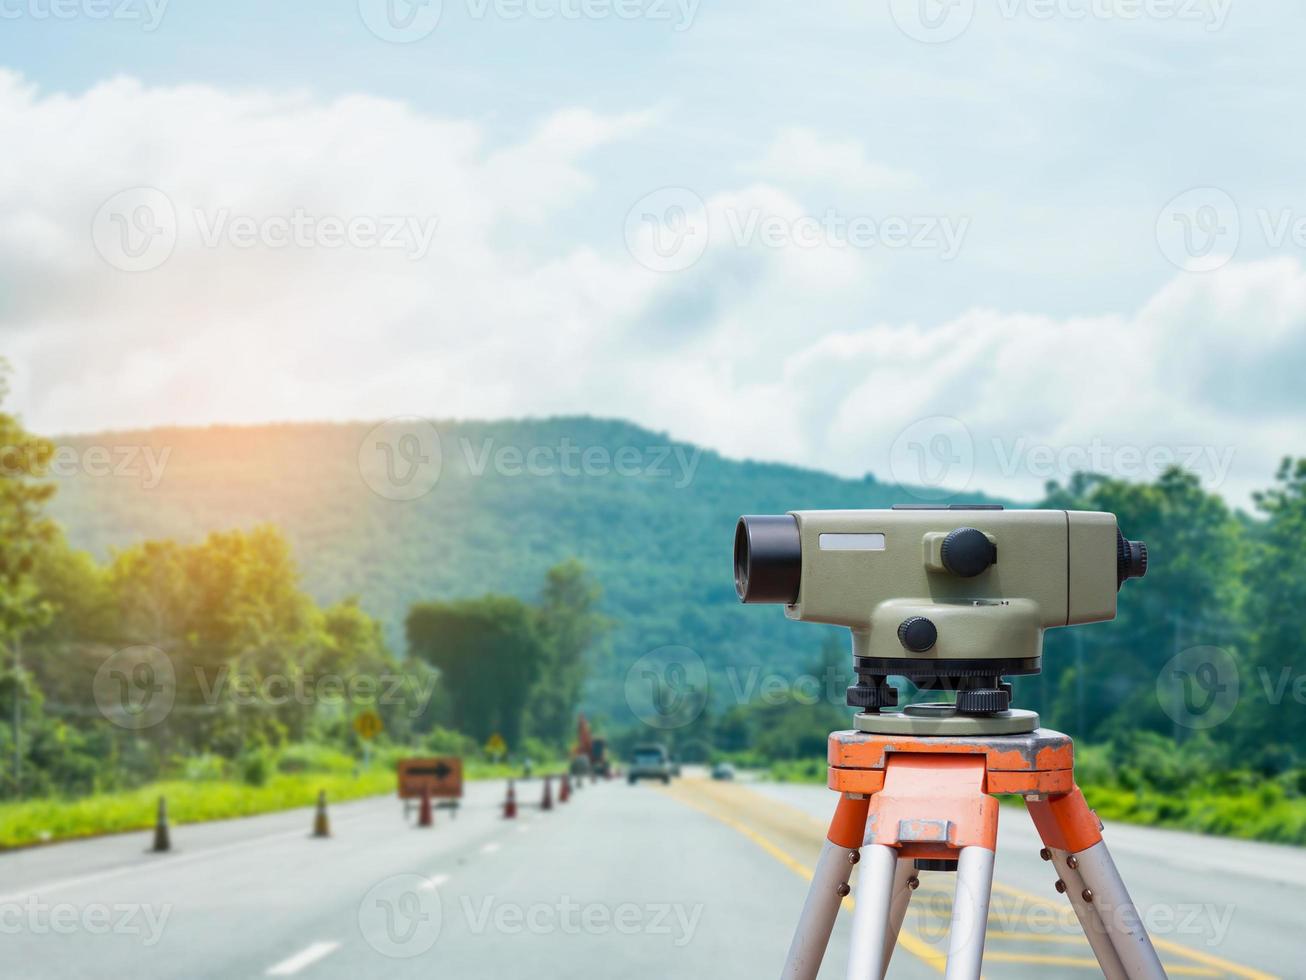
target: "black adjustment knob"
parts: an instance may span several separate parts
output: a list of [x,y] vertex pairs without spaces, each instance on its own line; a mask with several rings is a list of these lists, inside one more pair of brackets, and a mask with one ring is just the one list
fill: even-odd
[[938,637],[936,625],[926,617],[910,617],[898,626],[898,637],[902,646],[909,651],[915,653],[924,653],[934,647]]
[[991,567],[997,560],[997,549],[984,533],[974,528],[958,528],[949,533],[944,540],[941,550],[942,564],[952,573],[964,578],[975,577]]
[[1117,528],[1117,589],[1121,587],[1124,581],[1133,578],[1141,578],[1146,574],[1148,565],[1148,556],[1146,544],[1141,541],[1132,541],[1125,539],[1122,533]]
[[1010,689],[965,689],[957,691],[956,700],[956,709],[960,714],[989,714],[1007,711],[1010,705]]

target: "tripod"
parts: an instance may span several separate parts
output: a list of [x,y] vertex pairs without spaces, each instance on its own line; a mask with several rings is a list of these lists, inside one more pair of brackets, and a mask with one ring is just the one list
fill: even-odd
[[1039,729],[1018,734],[915,734],[839,731],[829,738],[829,787],[841,793],[782,974],[782,980],[815,980],[854,866],[860,863],[847,980],[879,980],[884,977],[921,870],[955,870],[957,878],[951,918],[945,980],[979,980],[992,884],[998,820],[997,794],[1020,794],[1045,846],[1040,853],[1058,871],[1057,891],[1066,894],[1107,980],[1153,980],[1167,976],[1103,840],[1102,827],[1074,783],[1072,739],[1058,732]]

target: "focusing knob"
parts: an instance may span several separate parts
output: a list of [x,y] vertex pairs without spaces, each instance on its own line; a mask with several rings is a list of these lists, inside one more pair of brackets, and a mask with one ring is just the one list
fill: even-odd
[[974,528],[964,527],[953,530],[945,537],[941,549],[941,559],[944,566],[952,573],[964,578],[972,578],[984,572],[997,561],[996,547],[983,532]]
[[937,641],[937,629],[934,623],[927,618],[918,616],[906,619],[898,626],[898,637],[902,646],[909,651],[915,653],[924,653],[932,649]]
[[1132,541],[1125,539],[1122,532],[1117,529],[1117,589],[1121,587],[1124,581],[1133,578],[1141,578],[1146,574],[1148,565],[1147,547],[1143,541]]

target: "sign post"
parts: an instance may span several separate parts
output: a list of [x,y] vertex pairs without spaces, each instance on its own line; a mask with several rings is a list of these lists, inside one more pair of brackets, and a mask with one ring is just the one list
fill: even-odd
[[372,740],[383,731],[384,727],[382,720],[375,712],[369,710],[356,715],[353,721],[353,728],[363,742],[364,748],[364,756],[363,767],[365,771],[370,767],[370,753]]

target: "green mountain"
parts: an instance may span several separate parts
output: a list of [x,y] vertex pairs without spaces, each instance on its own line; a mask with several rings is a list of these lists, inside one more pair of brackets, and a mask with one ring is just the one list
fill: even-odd
[[686,646],[699,653],[712,675],[714,697],[730,697],[723,671],[761,666],[782,671],[811,662],[824,634],[818,626],[785,627],[779,609],[742,609],[733,594],[731,539],[738,514],[819,508],[883,507],[915,499],[899,487],[872,479],[852,480],[790,466],[733,460],[622,421],[569,416],[540,420],[390,424],[379,431],[370,423],[269,425],[252,427],[166,428],[57,439],[79,462],[64,467],[52,510],[74,544],[104,558],[112,548],[151,538],[201,539],[208,531],[269,523],[282,527],[295,549],[307,591],[323,604],[354,595],[384,623],[394,646],[403,649],[402,622],[415,600],[503,592],[533,599],[548,566],[573,555],[583,560],[603,588],[603,611],[615,621],[608,654],[597,655],[587,700],[598,714],[622,715],[627,672],[643,653],[668,645]]

